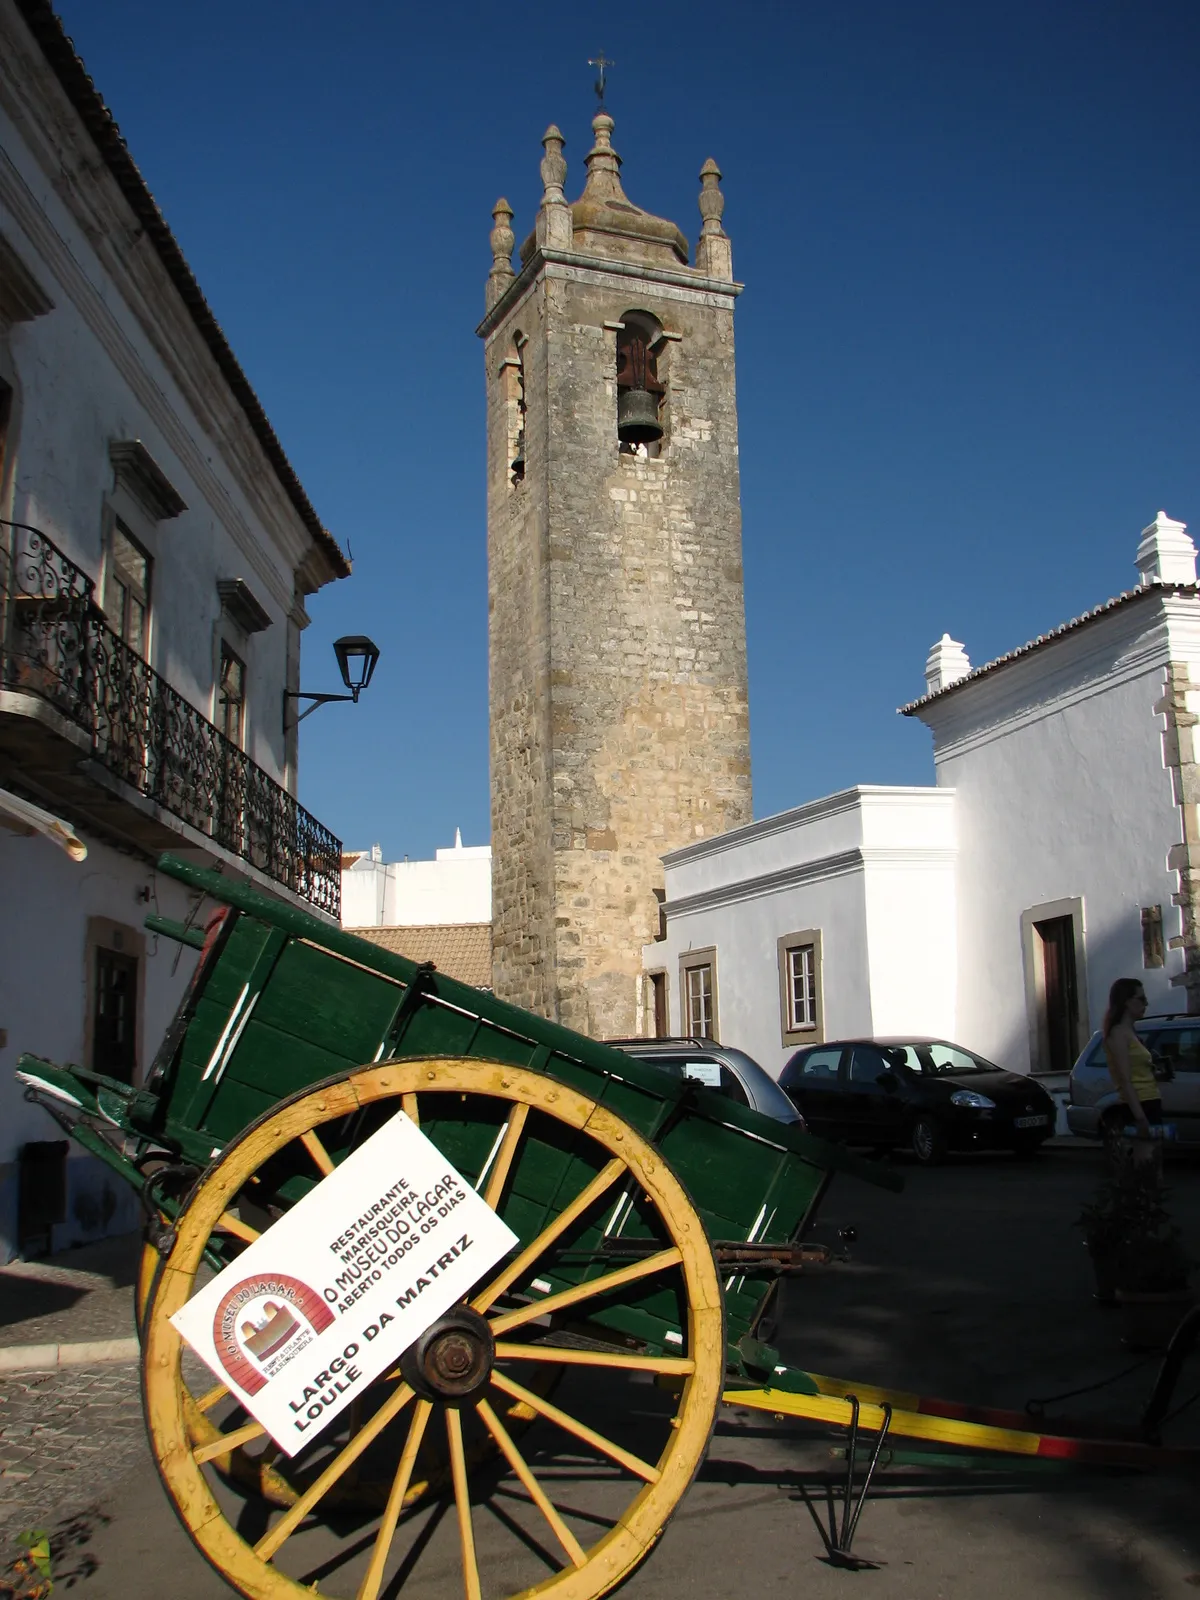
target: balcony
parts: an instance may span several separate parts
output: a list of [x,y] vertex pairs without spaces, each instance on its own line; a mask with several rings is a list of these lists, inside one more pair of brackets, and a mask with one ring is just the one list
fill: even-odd
[[3,527],[0,545],[0,768],[85,825],[150,853],[190,843],[215,860],[243,864],[256,876],[334,920],[340,915],[340,841],[226,737],[108,627],[96,603],[93,582],[40,532],[28,527]]

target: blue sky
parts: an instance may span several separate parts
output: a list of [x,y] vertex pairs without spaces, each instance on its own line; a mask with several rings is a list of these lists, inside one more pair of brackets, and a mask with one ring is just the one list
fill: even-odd
[[234,0],[61,0],[64,19],[323,519],[355,559],[354,577],[312,598],[304,687],[337,687],[330,642],[342,632],[368,632],[384,651],[374,684],[358,707],[327,706],[303,724],[301,799],[352,847],[381,841],[387,858],[428,856],[460,826],[467,844],[488,838],[483,375],[478,339],[493,201],[509,197],[519,240],[534,222],[542,131],[555,120],[567,135],[568,194],[579,193],[593,104],[588,56],[615,56],[608,100],[629,198],[698,234],[697,172],[710,154],[721,164],[738,279],[738,370],[755,809],[760,817],[854,782],[930,782],[928,734],[894,709],[920,692],[927,647],[948,628],[979,664],[1133,584],[1136,536],[1160,506],[1200,530],[1196,295],[1200,11],[1183,0],[839,0],[781,5],[656,4],[605,22],[598,9]]

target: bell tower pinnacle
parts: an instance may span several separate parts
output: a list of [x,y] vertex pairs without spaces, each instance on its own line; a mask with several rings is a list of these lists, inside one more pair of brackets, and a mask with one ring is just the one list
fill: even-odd
[[553,124],[543,138],[542,201],[514,273],[510,207],[496,202],[484,323],[488,446],[489,677],[493,868],[494,985],[497,995],[600,1038],[646,1032],[641,949],[659,933],[663,854],[752,819],[733,331],[735,284],[718,167],[710,159],[700,173],[702,226],[694,267],[679,227],[636,207],[624,193],[611,116],[600,105],[581,198],[567,202],[563,135]]

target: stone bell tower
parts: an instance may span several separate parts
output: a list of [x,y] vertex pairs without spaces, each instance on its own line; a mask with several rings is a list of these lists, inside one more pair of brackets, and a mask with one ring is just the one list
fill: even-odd
[[568,203],[562,134],[553,125],[544,137],[542,206],[514,273],[512,210],[503,198],[495,205],[483,337],[487,384],[490,733],[495,994],[598,1038],[642,1032],[641,948],[658,933],[663,853],[747,822],[752,817],[733,332],[734,284],[718,169],[710,159],[701,172],[702,227],[694,266],[679,228],[630,204],[622,188],[609,115],[596,115],[584,193]]

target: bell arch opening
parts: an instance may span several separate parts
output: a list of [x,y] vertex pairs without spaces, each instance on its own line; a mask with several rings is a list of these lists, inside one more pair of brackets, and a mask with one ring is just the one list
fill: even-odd
[[666,343],[662,324],[650,313],[636,309],[623,312],[616,342],[617,434],[620,452],[655,458],[661,453],[665,432],[664,411],[667,389],[659,374],[658,358]]
[[524,353],[527,337],[518,329],[514,334],[507,352],[500,362],[498,377],[503,398],[505,425],[505,460],[509,485],[514,488],[524,481],[526,469],[526,411]]

